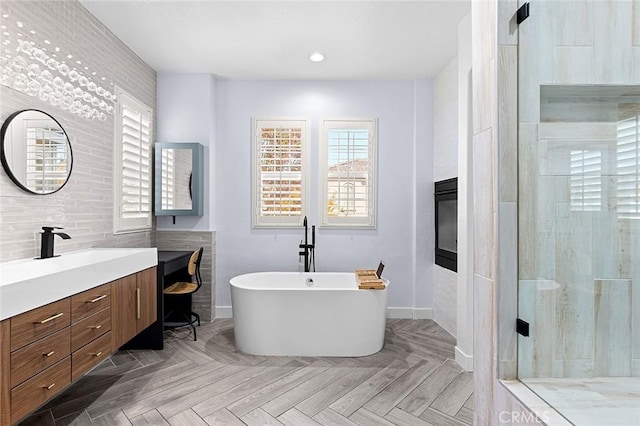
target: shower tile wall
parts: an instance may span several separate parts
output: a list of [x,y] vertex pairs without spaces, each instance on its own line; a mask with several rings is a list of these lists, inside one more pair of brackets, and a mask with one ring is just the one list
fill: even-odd
[[[617,209],[616,187],[620,177],[616,168],[617,123],[626,113],[622,93],[629,93],[625,85],[640,84],[640,2],[636,1],[531,1],[532,18],[520,26],[519,43],[521,59],[520,65],[519,134],[519,316],[532,323],[531,338],[519,338],[518,377],[580,377],[640,375],[640,254],[640,219],[621,218]],[[579,194],[590,182],[597,187],[594,200]],[[601,169],[585,173],[577,172],[580,164],[591,164],[595,160]],[[580,85],[611,85],[608,92],[594,88],[569,86]],[[631,103],[640,102],[637,88]]]
[[[113,114],[105,121],[90,121],[0,84],[0,123],[17,110],[32,108],[43,110],[56,117],[68,133],[72,144],[74,159],[73,170],[68,184],[59,192],[44,196],[27,194],[15,186],[2,170],[0,174],[0,262],[35,256],[39,253],[39,231],[43,225],[63,226],[72,239],[56,241],[56,253],[92,247],[148,247],[153,245],[153,231],[113,235],[113,159],[114,129]],[[156,73],[116,37],[77,1],[47,2],[1,1],[0,6],[0,21],[13,20],[22,22],[26,29],[33,29],[36,33],[27,37],[39,43],[49,40],[52,48],[59,47],[61,53],[74,55],[73,61],[78,60],[152,107],[156,105]],[[3,34],[3,38],[15,49],[16,40]]]

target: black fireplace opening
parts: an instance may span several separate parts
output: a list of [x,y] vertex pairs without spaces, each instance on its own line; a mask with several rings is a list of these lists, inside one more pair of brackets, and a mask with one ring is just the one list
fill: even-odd
[[435,200],[435,264],[451,270],[457,273],[457,178],[435,182],[435,190],[434,194]]

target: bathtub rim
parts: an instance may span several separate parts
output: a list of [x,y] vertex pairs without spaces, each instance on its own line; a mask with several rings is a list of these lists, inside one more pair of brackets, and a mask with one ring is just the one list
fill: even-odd
[[[381,278],[381,279],[385,285],[384,289],[373,290],[367,289],[359,289],[355,280],[355,272],[299,272],[277,271],[266,271],[264,272],[253,272],[236,275],[229,280],[230,287],[238,289],[257,291],[364,291],[386,291],[390,285],[390,281],[386,278]],[[276,286],[264,287],[256,287],[244,285],[239,285],[233,281],[235,280],[244,277],[263,275],[279,275],[277,274],[298,275],[303,276],[317,274],[328,274],[353,275],[355,284],[353,288],[320,288],[314,287],[285,288]]]

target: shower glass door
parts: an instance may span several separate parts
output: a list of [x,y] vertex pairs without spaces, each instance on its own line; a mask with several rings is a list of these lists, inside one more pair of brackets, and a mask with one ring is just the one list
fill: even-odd
[[640,48],[640,34],[633,29],[640,26],[640,1],[531,1],[531,16],[519,26],[519,129],[518,152],[519,288],[518,317],[530,324],[530,336],[518,336],[518,378],[571,422],[577,425],[604,425],[615,419],[615,425],[640,425],[640,85],[640,55],[635,69],[632,54]]

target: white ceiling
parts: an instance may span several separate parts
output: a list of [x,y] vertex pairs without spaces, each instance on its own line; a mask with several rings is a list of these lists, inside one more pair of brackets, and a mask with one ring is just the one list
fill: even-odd
[[[154,0],[81,0],[86,7],[117,36],[157,72],[194,73],[210,73],[222,78],[245,79],[312,79],[316,80],[357,79],[416,79],[432,77],[456,54],[458,24],[470,8],[470,0],[375,1],[313,1],[291,0],[286,1]],[[312,63],[307,57],[314,51],[321,51],[327,59],[320,63]]]

